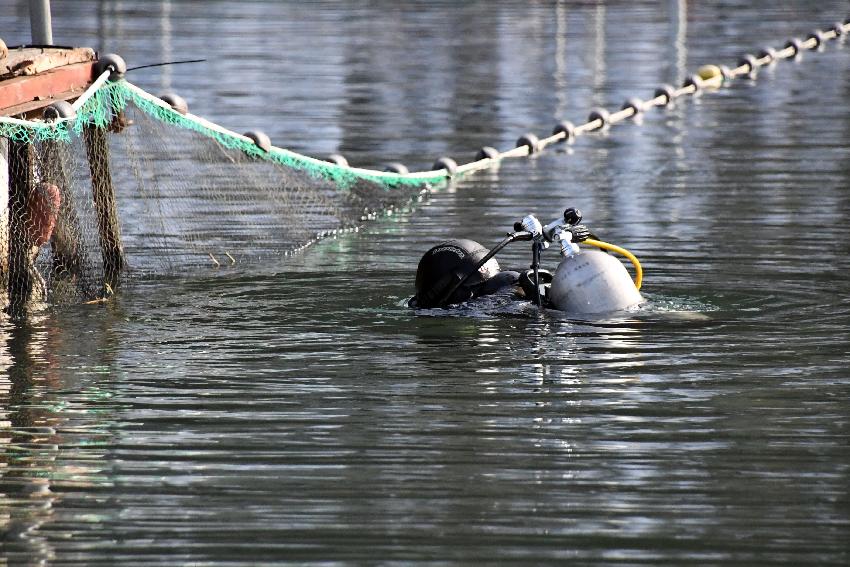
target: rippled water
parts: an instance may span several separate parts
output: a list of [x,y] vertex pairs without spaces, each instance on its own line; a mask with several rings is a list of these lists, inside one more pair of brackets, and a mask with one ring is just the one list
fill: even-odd
[[[421,206],[258,268],[136,282],[108,305],[71,307],[0,326],[0,527],[4,563],[148,564],[391,563],[847,564],[850,559],[850,347],[850,196],[850,54],[845,43],[831,42],[824,51],[763,70],[761,75],[615,128],[440,188]],[[616,109],[628,95],[648,98],[659,83],[677,83],[704,62],[734,64],[741,53],[796,37],[846,16],[846,2],[731,2],[655,2],[423,3],[131,2],[54,2],[54,39],[120,53],[133,65],[206,56],[208,63],[139,70],[131,79],[154,92],[173,88],[189,99],[193,111],[237,129],[262,126],[280,144],[315,156],[341,150],[358,166],[399,160],[423,170],[440,154],[467,161],[482,144],[507,148],[526,130],[546,135],[561,118],[580,122],[594,105]],[[633,250],[644,261],[647,307],[605,320],[578,321],[523,305],[490,304],[456,312],[416,314],[405,308],[419,255],[438,240],[457,235],[495,244],[517,217],[533,211],[548,219],[568,205],[578,206],[598,233]],[[27,41],[26,1],[0,12],[0,35],[9,45]],[[504,267],[528,264],[528,251],[518,245],[499,258]]]

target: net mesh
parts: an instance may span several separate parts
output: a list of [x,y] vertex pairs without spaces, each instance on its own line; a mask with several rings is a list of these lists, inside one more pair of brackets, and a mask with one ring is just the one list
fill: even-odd
[[8,199],[0,194],[0,254],[5,301],[13,306],[45,301],[54,304],[87,301],[107,296],[128,276],[174,274],[221,265],[255,265],[281,257],[330,232],[357,225],[369,214],[402,205],[420,193],[423,185],[442,177],[411,177],[341,167],[276,148],[264,152],[252,141],[190,115],[183,115],[147,97],[133,86],[119,80],[99,88],[77,112],[75,119],[53,123],[13,121],[0,122],[0,155],[5,155],[7,180],[0,178],[0,189],[8,188]]

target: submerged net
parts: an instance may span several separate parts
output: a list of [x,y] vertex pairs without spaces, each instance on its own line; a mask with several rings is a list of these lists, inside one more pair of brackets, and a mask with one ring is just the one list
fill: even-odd
[[426,183],[442,180],[442,173],[403,175],[349,168],[303,156],[278,148],[261,149],[254,141],[191,115],[182,114],[123,80],[104,84],[77,109],[75,118],[53,122],[0,121],[0,154],[9,164],[0,166],[9,179],[0,178],[0,189],[8,187],[8,198],[0,194],[0,275],[7,302],[48,301],[52,304],[85,301],[108,296],[127,275],[181,274],[197,268],[261,263],[279,258],[330,232],[358,225],[367,215],[404,204],[417,195]]

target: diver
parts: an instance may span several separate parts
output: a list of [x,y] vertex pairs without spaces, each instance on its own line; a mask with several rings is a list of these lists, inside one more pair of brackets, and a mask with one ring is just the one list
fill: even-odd
[[519,284],[521,276],[520,272],[511,270],[502,271],[494,256],[483,260],[491,252],[479,243],[468,239],[454,239],[439,243],[425,253],[418,264],[415,283],[416,294],[408,303],[408,307],[421,308],[434,308],[463,303],[475,298],[513,289]]
[[[470,239],[454,239],[441,242],[427,251],[418,264],[415,283],[416,295],[407,302],[411,308],[445,308],[488,295],[507,294],[513,299],[533,301],[537,306],[584,314],[617,311],[637,305],[644,300],[639,293],[641,270],[636,258],[624,249],[598,240],[581,221],[581,211],[568,207],[563,217],[543,226],[535,216],[528,215],[514,225],[514,230],[491,250]],[[508,244],[515,241],[530,241],[532,245],[532,263],[528,270],[502,270],[494,256]],[[555,274],[540,268],[540,255],[552,244],[558,244],[562,258]],[[620,262],[608,255],[606,251],[616,251],[632,259],[638,273],[634,283]],[[579,249],[578,242],[591,245],[586,249]]]

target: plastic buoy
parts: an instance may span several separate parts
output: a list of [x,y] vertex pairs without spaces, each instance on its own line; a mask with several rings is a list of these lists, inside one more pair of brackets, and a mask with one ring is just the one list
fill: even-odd
[[326,161],[330,162],[342,167],[348,167],[349,163],[345,157],[339,154],[332,154],[327,157]]
[[489,146],[485,146],[480,149],[476,155],[476,162],[484,159],[498,160],[500,153],[497,149]]
[[718,78],[723,76],[723,72],[719,66],[711,64],[707,64],[702,66],[698,69],[697,74],[703,81],[707,81]]
[[816,43],[814,49],[819,50],[823,45],[824,39],[822,30],[816,29],[811,33],[807,36],[806,40],[815,39]]
[[662,106],[668,106],[672,103],[676,96],[674,87],[668,84],[665,84],[655,90],[654,94],[654,98],[657,98],[661,96],[665,96],[665,100]]
[[98,77],[103,73],[108,70],[110,71],[109,79],[113,81],[117,80],[123,77],[127,70],[126,62],[118,54],[106,54],[99,58],[95,65],[95,73]]
[[172,109],[182,115],[188,114],[189,109],[188,104],[184,98],[174,93],[169,93],[171,92],[160,95],[160,99],[170,105]]
[[633,97],[626,100],[622,105],[621,110],[625,110],[630,108],[633,109],[633,113],[632,118],[636,117],[642,113],[643,109],[644,103],[640,98]]
[[776,50],[770,47],[766,47],[759,51],[758,56],[757,54],[758,59],[762,59],[767,58],[768,60],[768,64],[774,63],[776,58]]
[[759,65],[756,57],[751,54],[746,54],[739,59],[738,66],[747,66],[747,72],[750,77],[754,77],[757,73],[758,67]]
[[570,142],[574,141],[575,137],[575,127],[573,123],[569,121],[562,121],[557,124],[552,131],[552,135],[555,135],[563,133],[564,135],[564,139],[566,142]]
[[270,139],[264,132],[257,130],[250,130],[252,131],[245,132],[244,136],[251,139],[257,147],[266,152],[270,151],[272,145]]
[[43,118],[47,120],[56,120],[62,118],[68,119],[76,117],[76,113],[74,110],[72,105],[66,101],[57,101],[44,108],[43,114]]
[[798,38],[793,38],[785,43],[784,49],[791,48],[793,49],[793,56],[795,57],[799,56],[802,49],[802,41]]
[[396,162],[385,164],[384,169],[385,172],[390,172],[402,175],[405,175],[409,173],[408,168],[403,164]]
[[[841,22],[836,22],[833,26],[832,30],[833,30],[836,36],[836,37],[840,37],[844,35],[845,35],[844,24]],[[0,56],[1,59],[3,57],[1,56]]]
[[731,69],[728,66],[724,65],[720,65],[719,68],[720,71],[724,81],[728,81],[732,79],[733,77]]
[[527,133],[518,138],[516,143],[516,147],[528,146],[528,154],[533,154],[539,151],[539,139],[535,134],[531,133]]
[[694,86],[694,94],[699,93],[702,87],[702,80],[699,75],[692,75],[685,79],[682,86],[687,87]]
[[609,125],[610,120],[610,116],[607,110],[603,108],[594,108],[589,114],[588,118],[588,122],[601,121],[601,125],[592,130],[599,130],[604,128]]
[[456,172],[458,167],[456,161],[451,158],[447,157],[440,157],[433,163],[432,170],[446,169],[449,176],[453,176]]

